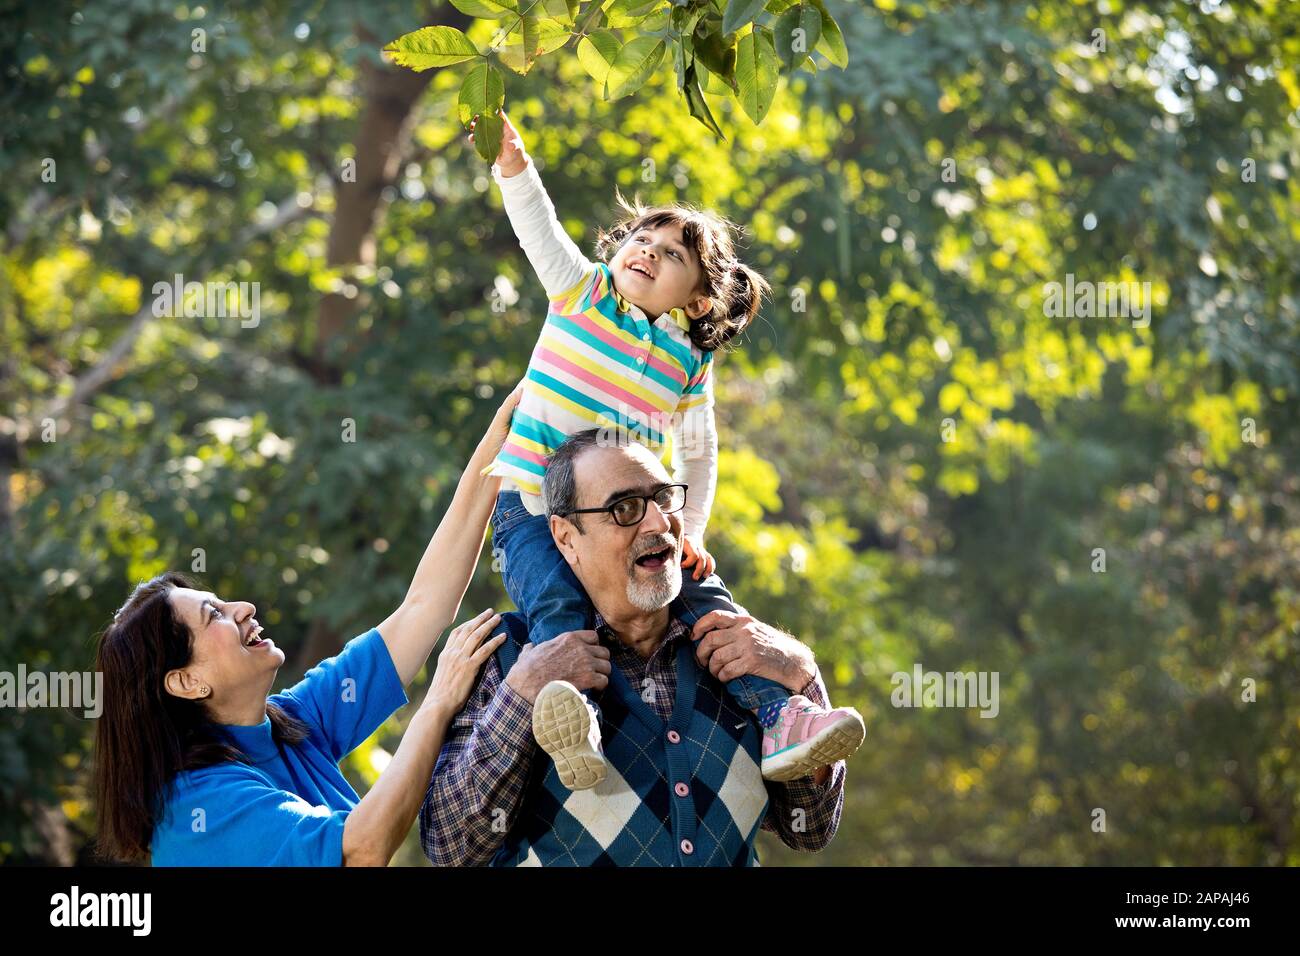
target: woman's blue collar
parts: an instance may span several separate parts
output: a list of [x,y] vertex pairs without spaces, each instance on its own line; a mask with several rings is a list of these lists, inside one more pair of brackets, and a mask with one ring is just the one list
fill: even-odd
[[259,725],[218,725],[218,729],[230,738],[233,743],[253,762],[258,763],[278,756],[278,748],[273,738],[270,718],[266,717]]

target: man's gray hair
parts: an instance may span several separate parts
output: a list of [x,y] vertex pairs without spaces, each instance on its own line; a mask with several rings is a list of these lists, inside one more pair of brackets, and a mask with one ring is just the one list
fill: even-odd
[[[593,428],[571,434],[550,456],[542,484],[542,498],[548,517],[555,515],[567,516],[576,508],[578,495],[574,466],[578,457],[588,449],[604,444],[608,430]],[[580,515],[572,515],[569,519],[581,533]]]

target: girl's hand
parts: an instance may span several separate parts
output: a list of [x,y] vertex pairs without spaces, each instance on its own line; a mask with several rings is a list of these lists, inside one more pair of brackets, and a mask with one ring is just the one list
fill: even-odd
[[683,568],[694,568],[692,576],[694,580],[699,580],[714,573],[716,562],[712,555],[705,549],[701,540],[697,540],[688,535],[683,537],[683,553],[681,564]]
[[422,707],[442,708],[450,717],[459,712],[467,701],[481,667],[507,637],[504,632],[484,641],[502,618],[490,608],[452,630],[448,637],[444,648],[438,657],[434,676]]
[[[520,134],[510,121],[503,110],[499,110],[504,126],[501,147],[495,164],[500,167],[502,177],[510,178],[523,172],[526,167],[528,159]],[[477,122],[477,114],[470,124],[472,131]],[[474,143],[475,138],[472,132],[469,137],[470,145]]]
[[523,394],[524,383],[522,379],[498,408],[488,428],[481,439],[474,454],[473,462],[480,466],[494,461],[509,432],[513,413]]

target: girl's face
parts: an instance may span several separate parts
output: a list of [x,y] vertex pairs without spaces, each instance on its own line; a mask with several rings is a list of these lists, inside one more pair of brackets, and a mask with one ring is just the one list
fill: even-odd
[[[167,675],[167,690],[177,696],[206,700],[215,713],[229,712],[264,697],[285,657],[284,652],[262,633],[254,605],[246,602],[224,601],[212,593],[176,587],[168,594],[174,612],[191,631],[193,652],[190,664]],[[204,686],[210,690],[208,694],[201,693]]]
[[672,224],[651,228],[644,228],[632,233],[611,260],[610,267],[616,289],[622,296],[642,309],[652,321],[674,308],[682,308],[692,321],[711,311],[711,299],[698,293],[703,277],[703,272],[695,253],[683,243],[681,225]]

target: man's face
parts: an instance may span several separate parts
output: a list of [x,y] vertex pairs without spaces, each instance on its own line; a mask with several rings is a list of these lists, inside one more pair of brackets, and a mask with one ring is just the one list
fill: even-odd
[[[681,524],[678,512],[666,515],[650,500],[640,523],[626,527],[618,525],[608,513],[579,515],[582,533],[568,519],[552,517],[551,526],[557,545],[604,616],[636,617],[637,612],[655,612],[667,606],[681,592]],[[641,444],[632,443],[626,446],[592,447],[580,455],[573,464],[578,508],[602,508],[630,495],[652,495],[672,481],[659,459]]]

